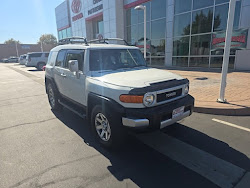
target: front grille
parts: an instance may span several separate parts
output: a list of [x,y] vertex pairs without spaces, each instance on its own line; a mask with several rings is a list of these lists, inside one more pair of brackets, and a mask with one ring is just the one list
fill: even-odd
[[170,91],[158,94],[157,95],[157,103],[163,102],[174,98],[178,97],[182,95],[182,88],[179,89]]

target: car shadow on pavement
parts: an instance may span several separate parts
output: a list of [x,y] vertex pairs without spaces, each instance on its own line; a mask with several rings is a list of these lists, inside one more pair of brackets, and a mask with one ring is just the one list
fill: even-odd
[[93,137],[90,127],[87,121],[82,119],[73,113],[66,109],[64,109],[63,112],[53,112],[58,119],[68,127],[78,134],[86,144],[94,148],[99,152],[111,162],[111,166],[107,166],[107,168],[110,172],[118,181],[122,181],[128,179],[134,182],[137,186],[142,187],[211,187],[218,187],[205,178],[174,161],[154,150],[150,148],[132,136],[128,135],[125,143],[116,151],[109,151],[103,148],[97,143]]
[[27,71],[34,72],[39,72],[43,70],[34,69],[29,70]]
[[250,171],[250,159],[244,154],[238,151],[231,147],[226,143],[224,142],[211,137],[201,132],[181,124],[182,123],[177,123],[164,129],[162,131],[170,136],[174,137],[184,142],[202,150],[228,162],[248,171]]

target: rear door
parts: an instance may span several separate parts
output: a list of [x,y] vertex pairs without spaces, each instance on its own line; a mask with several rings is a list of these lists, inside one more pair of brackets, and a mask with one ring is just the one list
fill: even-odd
[[[84,68],[84,59],[85,50],[81,49],[82,50],[68,50],[66,56],[64,63],[64,66],[63,73],[65,77],[64,81],[63,79],[62,90],[62,94],[68,98],[74,100],[74,101],[83,105],[86,106],[85,93],[85,84],[86,74],[85,76],[83,72]],[[78,60],[79,70],[79,76],[77,76],[75,72],[71,72],[69,69],[69,64],[67,63],[71,60]]]

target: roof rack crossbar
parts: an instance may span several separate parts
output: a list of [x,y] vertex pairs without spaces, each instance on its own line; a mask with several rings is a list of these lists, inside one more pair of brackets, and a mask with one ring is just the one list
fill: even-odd
[[60,45],[69,44],[82,43],[86,43],[84,44],[88,45],[87,39],[84,37],[68,37],[70,38],[66,38],[59,40],[58,44]]
[[118,38],[106,38],[102,39],[97,39],[91,40],[87,43],[95,43],[96,42],[109,44],[106,42],[110,40],[122,41],[127,45],[129,46],[128,42],[124,39]]

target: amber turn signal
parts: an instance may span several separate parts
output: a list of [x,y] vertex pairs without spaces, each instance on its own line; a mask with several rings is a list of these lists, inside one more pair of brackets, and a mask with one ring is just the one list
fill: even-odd
[[143,96],[131,95],[120,95],[120,97],[119,97],[121,102],[128,103],[143,103]]

